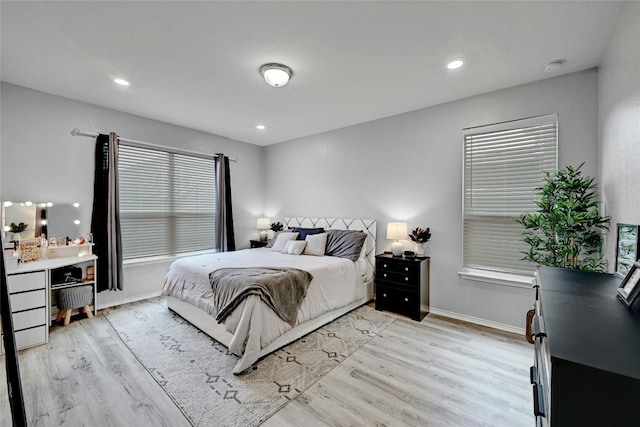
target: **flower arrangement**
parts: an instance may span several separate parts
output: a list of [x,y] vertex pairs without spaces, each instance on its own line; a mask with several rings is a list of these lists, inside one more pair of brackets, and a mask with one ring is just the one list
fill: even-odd
[[413,242],[420,243],[426,243],[430,238],[431,237],[430,228],[428,227],[424,229],[417,227],[416,229],[412,230],[411,235],[410,233],[409,237]]
[[271,223],[270,229],[275,232],[277,232],[283,230],[283,225],[279,222],[274,222],[276,223]]

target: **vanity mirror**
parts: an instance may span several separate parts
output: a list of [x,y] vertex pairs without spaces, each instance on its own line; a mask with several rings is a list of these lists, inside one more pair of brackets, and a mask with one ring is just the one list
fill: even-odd
[[73,205],[67,204],[54,204],[50,207],[47,208],[48,226],[49,236],[65,237],[69,237],[72,239],[80,235],[79,204],[75,202]]
[[51,236],[67,236],[73,239],[80,235],[79,204],[55,203],[17,202],[5,201],[2,205],[2,229],[4,233],[4,241],[10,241],[38,237],[42,235]]
[[47,218],[46,203],[35,203],[30,201],[22,202],[18,202],[4,201],[2,207],[2,229],[4,232],[4,240],[7,241],[25,239],[37,237],[46,232]]

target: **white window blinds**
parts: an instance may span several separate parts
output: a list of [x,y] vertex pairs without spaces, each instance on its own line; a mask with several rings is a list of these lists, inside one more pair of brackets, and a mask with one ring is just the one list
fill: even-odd
[[535,188],[544,184],[544,171],[556,172],[557,167],[558,123],[557,114],[543,116],[464,130],[464,198],[463,263],[465,267],[519,274],[531,274],[536,266],[521,259],[528,247],[521,239],[522,226],[514,221],[522,214],[537,211]]
[[120,211],[123,253],[123,258],[128,259],[177,254],[214,249],[215,235],[215,164],[214,159],[120,144],[119,156]]

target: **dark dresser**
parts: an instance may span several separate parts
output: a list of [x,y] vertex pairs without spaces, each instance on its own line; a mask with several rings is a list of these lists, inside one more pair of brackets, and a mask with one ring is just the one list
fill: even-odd
[[251,239],[250,242],[250,248],[258,248],[265,247],[268,243],[267,239],[263,241],[259,240],[255,240]]
[[545,267],[539,267],[534,285],[536,293],[535,313],[532,323],[532,333],[535,338],[535,360],[531,372],[536,420],[536,425],[559,427],[614,426],[619,427],[640,425],[640,413],[637,406],[640,402],[640,304],[636,303],[634,308],[630,310],[617,298],[616,291],[622,279],[613,275]]
[[395,257],[390,254],[384,253],[376,256],[375,293],[376,293],[375,306],[376,310],[385,310],[407,316],[414,320],[420,321],[423,317],[421,311],[421,304],[429,306],[429,257],[415,257],[411,258]]

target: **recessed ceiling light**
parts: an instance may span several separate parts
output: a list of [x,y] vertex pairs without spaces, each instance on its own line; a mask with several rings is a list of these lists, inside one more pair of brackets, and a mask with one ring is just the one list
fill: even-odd
[[560,68],[567,60],[565,59],[558,59],[546,64],[543,68],[545,72],[549,72],[554,71]]
[[123,86],[129,86],[130,84],[129,82],[123,79],[117,78],[113,80],[115,83]]
[[447,68],[451,70],[457,69],[461,67],[464,63],[463,60],[459,59],[456,59],[451,61],[447,64]]
[[265,125],[259,124],[260,125],[256,125],[256,128],[259,130],[264,130],[266,128]]

